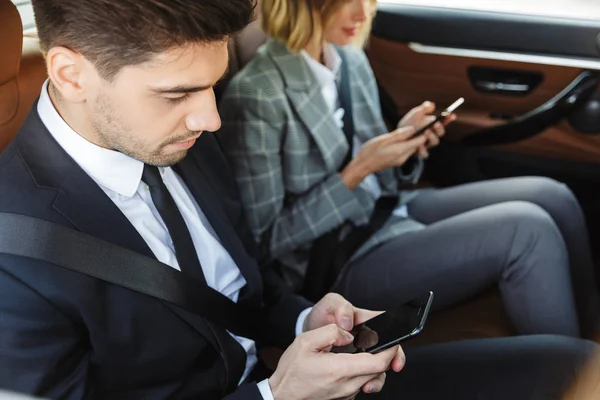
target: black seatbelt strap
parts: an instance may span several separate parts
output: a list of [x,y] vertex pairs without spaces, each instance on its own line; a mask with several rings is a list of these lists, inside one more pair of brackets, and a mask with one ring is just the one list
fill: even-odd
[[259,311],[235,303],[225,296],[213,289],[152,258],[65,226],[28,216],[0,212],[0,254],[14,255],[46,262],[108,282],[176,305],[201,316],[237,335],[249,338],[255,338],[257,332],[253,327],[257,325]]
[[342,61],[341,66],[341,79],[338,92],[339,92],[339,99],[341,108],[344,110],[343,123],[343,129],[349,148],[348,152],[342,164],[339,169],[341,171],[350,161],[353,157],[353,150],[355,131],[355,127],[354,123],[351,90],[351,84],[349,74],[349,67],[345,56],[341,50],[339,53]]

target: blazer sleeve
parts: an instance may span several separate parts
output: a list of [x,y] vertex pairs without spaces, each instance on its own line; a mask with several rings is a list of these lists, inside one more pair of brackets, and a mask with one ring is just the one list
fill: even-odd
[[[363,51],[356,51],[356,53],[360,59],[359,65],[361,66],[361,76],[363,76],[372,104],[376,111],[376,115],[381,132],[387,131],[385,122],[382,115],[381,106],[378,89],[375,76],[368,59],[366,55]],[[407,160],[407,162],[402,166],[395,169],[396,175],[400,181],[408,183],[417,183],[423,173],[424,167],[424,160],[416,155]]]
[[87,348],[83,344],[86,339],[86,332],[43,297],[20,280],[6,272],[0,271],[0,388],[45,398],[57,398],[69,400],[79,400],[85,397],[89,364],[89,356]]
[[281,149],[284,145],[286,125],[291,118],[288,107],[281,98],[281,93],[268,93],[254,84],[234,80],[228,88],[220,105],[223,123],[220,139],[234,172],[250,227],[257,242],[261,244],[259,260],[263,263],[303,246],[312,243],[315,239],[348,221],[361,225],[367,222],[372,199],[368,193],[360,188],[351,191],[346,187],[338,173],[331,175],[292,202],[286,202],[286,197]]

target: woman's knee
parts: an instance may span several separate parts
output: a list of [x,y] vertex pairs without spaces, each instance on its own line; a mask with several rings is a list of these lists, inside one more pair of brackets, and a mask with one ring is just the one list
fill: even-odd
[[544,177],[533,177],[531,178],[527,178],[530,182],[527,182],[534,194],[531,202],[539,205],[550,212],[557,207],[567,207],[567,209],[574,207],[579,208],[579,204],[577,198],[571,190],[566,184],[550,178]]
[[546,209],[535,203],[527,201],[511,201],[503,204],[504,208],[504,216],[508,223],[516,225],[519,228],[532,233],[536,233],[559,232],[554,219]]
[[538,258],[542,258],[555,261],[563,260],[566,262],[568,256],[563,237],[555,221],[548,211],[536,204],[524,201],[517,201],[504,203],[504,218],[509,227],[513,227],[512,243],[513,251],[517,251],[513,256],[519,256],[526,252],[532,253]]

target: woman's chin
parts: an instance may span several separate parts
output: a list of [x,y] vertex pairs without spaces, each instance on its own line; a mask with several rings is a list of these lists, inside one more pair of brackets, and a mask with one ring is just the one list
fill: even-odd
[[328,40],[328,42],[336,46],[342,47],[345,46],[352,44],[354,40],[354,37],[350,37],[346,35],[343,36],[345,37],[338,37],[331,39],[333,40]]

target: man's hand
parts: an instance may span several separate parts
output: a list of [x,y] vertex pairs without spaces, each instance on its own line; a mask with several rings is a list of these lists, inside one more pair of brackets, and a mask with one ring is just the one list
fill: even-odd
[[[407,113],[398,124],[398,128],[409,127],[414,127],[416,131],[432,122],[436,118],[434,114],[435,110],[435,104],[429,101],[427,101],[422,104],[414,108]],[[424,134],[426,138],[426,145],[419,148],[419,153],[423,158],[427,158],[429,154],[428,153],[427,148],[436,147],[440,142],[439,138],[445,134],[445,126],[456,120],[456,114],[452,114],[442,122],[437,122],[432,128],[427,130]]]
[[[339,328],[349,332],[356,326],[382,313],[381,311],[371,311],[355,307],[342,296],[334,293],[329,293],[315,305],[307,317],[304,323],[304,332],[310,331],[316,329],[332,324],[336,324]],[[403,350],[399,347],[396,355],[391,363],[392,369],[398,372],[403,368],[405,361]],[[382,388],[385,381],[385,373],[367,382],[363,387],[363,391],[368,393],[369,385],[373,385],[376,388]],[[358,347],[369,347],[362,344]]]
[[422,135],[415,138],[411,138],[415,131],[413,127],[403,127],[392,132],[380,135],[366,142],[360,149],[356,155],[340,173],[341,179],[351,191],[362,182],[367,176],[371,174],[387,168],[402,166],[407,160],[421,148],[424,148],[427,138]]
[[269,380],[269,384],[275,400],[323,400],[352,398],[362,390],[368,393],[373,393],[381,390],[385,382],[385,372],[390,366],[397,372],[401,370],[404,365],[405,359],[402,350],[397,346],[375,355],[367,353],[353,354],[340,354],[330,353],[332,346],[344,346],[352,343],[354,339],[351,334],[336,325],[332,324],[301,334],[282,356],[276,370]]

